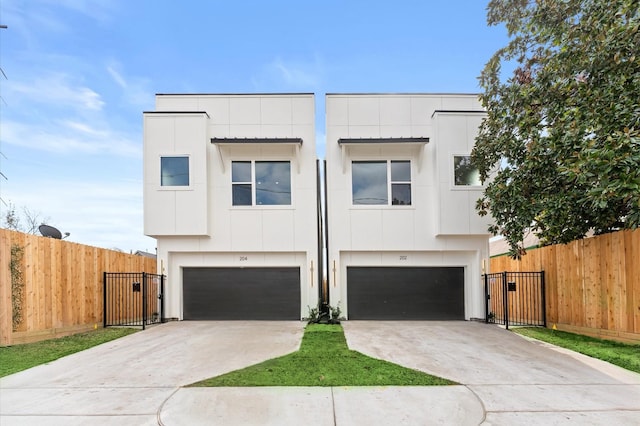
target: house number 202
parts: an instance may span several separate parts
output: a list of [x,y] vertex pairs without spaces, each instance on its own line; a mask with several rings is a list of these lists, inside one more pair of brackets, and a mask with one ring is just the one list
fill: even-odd
[[248,260],[248,256],[239,256],[239,261],[246,261]]
[[400,257],[399,255],[399,260],[402,261],[406,261],[408,258],[408,256],[406,255],[401,255]]

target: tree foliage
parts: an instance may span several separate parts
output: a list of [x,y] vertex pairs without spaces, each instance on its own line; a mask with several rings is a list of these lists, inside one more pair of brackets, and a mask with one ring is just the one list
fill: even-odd
[[[489,229],[494,235],[502,234],[510,244],[510,255],[517,257],[524,253],[521,240],[527,232],[534,232],[545,243],[564,243],[584,237],[588,232],[603,233],[625,228],[637,228],[640,223],[640,23],[638,0],[491,0],[487,8],[489,25],[505,24],[510,38],[508,45],[496,52],[487,63],[479,78],[482,89],[481,99],[488,113],[481,127],[472,156],[483,180],[489,181],[477,207],[480,214],[492,213],[496,224]],[[509,76],[502,76],[502,67],[516,66]]]

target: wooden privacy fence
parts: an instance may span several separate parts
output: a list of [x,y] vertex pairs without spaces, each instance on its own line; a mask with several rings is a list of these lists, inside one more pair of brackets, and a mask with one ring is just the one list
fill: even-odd
[[490,272],[514,271],[545,271],[546,291],[546,313],[548,326],[556,325],[558,329],[601,337],[633,342],[640,342],[640,230],[626,230],[576,241],[563,245],[555,245],[530,250],[518,262],[506,256],[492,258],[490,262]]
[[29,342],[60,336],[93,328],[103,324],[103,272],[156,272],[156,259],[83,245],[71,242],[0,229],[0,346]]

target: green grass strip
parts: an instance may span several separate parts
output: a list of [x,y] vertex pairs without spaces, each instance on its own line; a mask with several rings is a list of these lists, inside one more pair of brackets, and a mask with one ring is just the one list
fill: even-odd
[[40,365],[53,361],[57,359],[127,335],[138,331],[137,329],[125,328],[106,328],[79,334],[27,344],[23,344],[5,347],[0,347],[0,377],[2,377]]
[[372,358],[355,351],[348,349],[342,326],[338,325],[310,324],[306,327],[300,349],[296,352],[239,370],[198,382],[189,386],[198,387],[244,387],[267,386],[423,386],[456,384],[451,381],[397,365],[389,362]]
[[549,329],[539,328],[513,328],[512,331],[522,335],[543,341],[587,355],[610,363],[634,372],[640,373],[640,345],[636,344],[628,344],[585,336],[572,333]]

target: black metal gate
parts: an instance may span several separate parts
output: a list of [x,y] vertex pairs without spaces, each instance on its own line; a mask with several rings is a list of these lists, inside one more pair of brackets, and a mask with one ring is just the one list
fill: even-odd
[[539,272],[507,272],[484,274],[483,279],[485,287],[486,304],[485,317],[486,322],[502,324],[508,329],[510,325],[515,326],[546,326],[546,312],[544,271]]
[[104,272],[103,284],[104,310],[104,327],[113,326],[142,326],[143,330],[147,325],[164,321],[163,311],[164,275],[160,275],[145,273],[114,273]]

